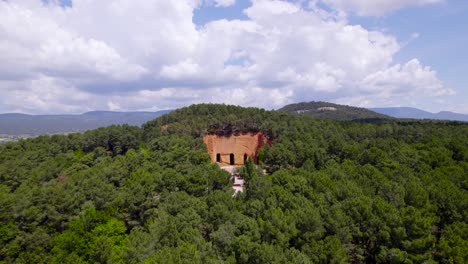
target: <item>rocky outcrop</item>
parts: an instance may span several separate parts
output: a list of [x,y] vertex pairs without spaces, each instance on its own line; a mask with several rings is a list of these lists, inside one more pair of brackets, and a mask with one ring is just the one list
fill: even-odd
[[257,133],[243,133],[238,135],[222,136],[211,134],[205,135],[203,139],[208,149],[212,162],[217,162],[222,164],[239,165],[243,165],[245,160],[250,156],[256,164],[257,161],[258,150],[268,142],[267,137],[263,133],[259,132]]

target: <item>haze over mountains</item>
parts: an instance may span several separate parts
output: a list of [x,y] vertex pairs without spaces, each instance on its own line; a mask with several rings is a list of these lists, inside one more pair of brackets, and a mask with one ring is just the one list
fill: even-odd
[[26,135],[35,136],[45,134],[54,134],[74,132],[80,132],[101,127],[112,125],[126,124],[139,126],[146,122],[154,119],[166,113],[171,112],[168,110],[154,112],[123,112],[101,111],[95,111],[77,115],[38,115],[16,114],[0,114],[0,134],[13,135]]
[[468,115],[451,112],[447,111],[443,111],[436,113],[434,113],[410,107],[389,107],[387,108],[371,108],[369,109],[378,113],[390,116],[397,118],[402,118],[425,119],[448,120],[464,121],[468,121]]
[[[93,111],[78,115],[32,115],[12,113],[0,114],[0,135],[21,135],[36,136],[46,134],[58,134],[74,132],[80,132],[104,126],[126,124],[140,126],[145,123],[171,111],[172,110],[165,110],[156,112],[123,112],[101,111]],[[323,102],[302,102],[304,103],[291,104],[278,109],[278,111],[307,116],[320,119],[328,119],[344,121],[374,121],[391,120],[397,118],[448,120],[468,121],[468,115],[449,112],[432,113],[415,108],[405,107],[375,108],[369,109]]]

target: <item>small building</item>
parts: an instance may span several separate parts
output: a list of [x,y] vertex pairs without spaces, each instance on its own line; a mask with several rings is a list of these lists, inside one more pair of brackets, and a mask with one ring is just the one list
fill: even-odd
[[232,177],[234,193],[233,196],[237,195],[239,192],[243,192],[244,183],[244,179],[237,174],[234,174]]

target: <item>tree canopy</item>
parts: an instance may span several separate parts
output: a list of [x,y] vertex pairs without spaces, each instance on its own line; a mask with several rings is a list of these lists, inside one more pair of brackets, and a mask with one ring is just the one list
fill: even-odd
[[[232,106],[202,104],[179,109],[147,123],[142,128],[125,125],[102,128],[79,134],[44,136],[0,145],[0,263],[347,263],[468,263],[468,124],[457,122],[427,122],[390,120],[376,123],[322,120],[280,112]],[[261,149],[260,166],[268,172],[263,176],[249,160],[241,172],[247,179],[246,191],[233,198],[229,173],[211,163],[201,136],[207,133],[230,135],[246,131],[263,131],[273,143]]]

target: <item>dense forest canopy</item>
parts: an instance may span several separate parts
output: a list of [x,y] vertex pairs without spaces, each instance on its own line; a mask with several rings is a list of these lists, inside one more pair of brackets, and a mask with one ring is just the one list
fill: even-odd
[[[453,122],[401,122],[393,120],[376,124],[322,120],[280,112],[232,106],[203,104],[179,109],[147,123],[142,128],[125,125],[107,127],[78,134],[46,136],[0,145],[0,263],[348,263],[467,263],[468,256],[468,124]],[[249,162],[241,171],[246,180],[246,192],[234,198],[229,174],[211,162],[201,137],[207,133],[226,135],[239,133],[245,131],[263,131],[273,143],[261,150],[260,165],[269,173],[263,176],[261,169],[255,170]]]

